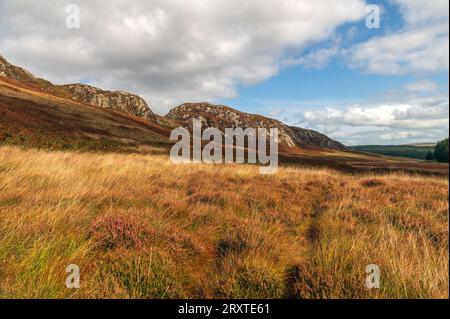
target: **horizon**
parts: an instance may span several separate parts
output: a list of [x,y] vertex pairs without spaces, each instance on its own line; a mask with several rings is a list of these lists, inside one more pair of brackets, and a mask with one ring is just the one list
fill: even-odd
[[[77,1],[80,12],[80,28],[66,28],[64,11],[68,2],[43,1],[36,5],[21,1],[3,1],[0,5],[0,47],[5,58],[11,63],[25,68],[35,75],[59,84],[76,82],[111,90],[129,91],[142,97],[156,114],[166,114],[173,108],[183,103],[204,101],[229,106],[241,111],[277,119],[287,124],[317,131],[349,146],[370,145],[400,145],[436,142],[448,138],[449,122],[448,61],[448,2],[439,0],[429,1],[386,0],[375,3],[380,11],[379,27],[369,28],[366,24],[370,15],[377,13],[364,0],[308,3],[308,15],[304,11],[304,1],[280,4],[268,2],[262,7],[249,0],[240,6],[244,12],[240,13],[228,9],[240,7],[237,3],[211,3],[205,6],[196,1],[181,13],[175,1],[146,3],[138,1],[125,9],[118,0],[101,7],[98,2]],[[253,13],[245,23],[238,17],[249,12]]]

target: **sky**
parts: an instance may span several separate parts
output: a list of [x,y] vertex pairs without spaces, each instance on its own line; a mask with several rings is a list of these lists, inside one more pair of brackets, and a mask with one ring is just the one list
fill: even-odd
[[[146,100],[153,111],[163,115],[181,103],[206,101],[230,106],[242,111],[260,114],[281,120],[288,124],[318,130],[347,145],[376,144],[401,144],[438,141],[449,136],[449,29],[449,0],[389,0],[368,2],[364,0],[193,0],[137,0],[131,1],[67,0],[0,0],[0,54],[13,63],[24,67],[36,75],[58,84],[80,82],[112,90],[123,90],[138,94]],[[368,28],[367,21],[374,23],[374,4],[380,11],[379,28]],[[79,7],[79,29],[76,14],[71,3]]]

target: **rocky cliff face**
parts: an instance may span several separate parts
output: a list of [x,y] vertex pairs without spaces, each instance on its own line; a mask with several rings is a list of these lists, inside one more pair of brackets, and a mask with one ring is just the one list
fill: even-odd
[[167,114],[166,117],[178,123],[182,126],[192,128],[193,118],[200,118],[204,127],[216,127],[223,131],[226,128],[234,128],[239,127],[243,129],[250,128],[265,128],[268,130],[271,128],[278,128],[280,143],[293,148],[296,144],[289,132],[289,128],[281,122],[258,115],[254,115],[238,111],[228,107],[219,105],[214,105],[207,103],[186,103],[174,109]]
[[298,146],[311,145],[317,146],[321,148],[333,149],[336,150],[347,151],[348,149],[347,147],[323,134],[318,132],[297,127],[290,127],[291,130],[296,141]]
[[118,91],[107,91],[91,86],[82,84],[54,85],[50,82],[37,78],[26,70],[11,64],[0,56],[0,75],[9,79],[46,92],[81,103],[104,108],[109,108],[147,119],[153,120],[164,121],[152,112],[150,108],[144,100],[138,96],[130,93]]
[[67,85],[58,86],[59,90],[62,91],[73,100],[86,104],[104,108],[111,108],[123,112],[135,115],[136,116],[148,119],[153,119],[154,115],[147,104],[143,99],[136,95],[125,92],[117,91],[105,91],[98,88],[83,84],[71,84]]
[[241,112],[225,106],[206,103],[186,103],[170,111],[166,117],[178,123],[182,126],[192,128],[192,119],[197,118],[202,120],[204,127],[216,127],[222,130],[226,128],[234,128],[239,127],[244,128],[278,128],[280,145],[281,143],[288,147],[311,145],[319,147],[340,150],[348,149],[342,144],[331,139],[325,135],[314,131],[295,127],[291,127],[279,121],[261,116]]
[[37,78],[32,74],[28,71],[22,68],[15,66],[11,64],[5,59],[0,55],[0,76],[20,83],[26,85],[38,88],[42,88],[47,86],[51,83],[42,79]]

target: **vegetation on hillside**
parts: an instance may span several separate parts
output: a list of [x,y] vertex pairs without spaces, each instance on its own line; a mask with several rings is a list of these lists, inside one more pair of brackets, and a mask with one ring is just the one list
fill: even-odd
[[[0,297],[27,298],[202,298],[449,298],[449,247],[448,178],[409,176],[405,174],[375,175],[350,175],[328,169],[282,168],[273,176],[259,176],[257,166],[233,165],[173,165],[167,157],[130,154],[92,154],[27,150],[0,146]],[[70,264],[78,264],[81,270],[81,288],[73,291],[65,287],[66,267]],[[367,264],[377,264],[381,271],[381,288],[369,291],[365,286]]]
[[448,139],[438,142],[436,146],[426,145],[368,145],[356,146],[350,147],[352,150],[397,157],[402,157],[426,160],[430,161],[435,160],[439,162],[448,163],[449,161],[449,156]]
[[356,146],[350,147],[352,150],[371,153],[397,157],[403,157],[424,160],[429,157],[429,153],[434,151],[434,147],[430,146],[401,145],[364,145],[360,146]]

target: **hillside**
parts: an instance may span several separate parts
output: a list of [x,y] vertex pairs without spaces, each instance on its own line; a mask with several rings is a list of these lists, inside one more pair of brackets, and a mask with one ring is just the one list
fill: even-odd
[[346,150],[345,146],[319,133],[305,129],[289,127],[279,121],[238,111],[228,107],[213,105],[208,103],[184,104],[174,109],[165,117],[154,114],[147,103],[139,96],[125,92],[117,92],[107,91],[84,84],[55,85],[48,81],[37,78],[25,69],[12,65],[0,55],[0,77],[4,77],[30,89],[35,90],[80,103],[98,107],[112,109],[139,117],[161,125],[174,127],[182,125],[186,127],[192,126],[192,118],[201,116],[208,119],[206,124],[222,129],[230,127],[254,127],[279,128],[280,136],[280,141],[284,146],[289,147],[308,145],[338,150]]
[[390,156],[412,158],[414,159],[425,160],[426,156],[430,151],[433,152],[435,148],[436,144],[430,144],[426,144],[410,145],[365,145],[348,147],[352,150]]
[[166,153],[171,144],[169,140],[170,129],[144,120],[138,117],[108,109],[104,109],[53,96],[48,94],[18,87],[16,83],[0,79],[0,144],[60,150],[103,151],[161,153]]
[[59,97],[75,101],[84,104],[105,108],[109,108],[140,117],[154,121],[158,120],[159,116],[155,115],[145,101],[138,96],[127,92],[117,91],[106,91],[89,85],[81,84],[55,85],[49,81],[42,79],[36,77],[28,71],[20,67],[11,64],[0,55],[0,76],[13,81],[23,86]]
[[299,147],[309,145],[336,150],[343,151],[348,150],[345,146],[338,142],[334,141],[326,136],[317,132],[294,127],[290,127],[279,121],[258,115],[241,112],[226,106],[219,105],[215,105],[208,103],[187,103],[171,110],[166,117],[186,127],[192,127],[192,120],[195,118],[200,118],[206,127],[215,127],[220,129],[241,127],[242,128],[265,128],[268,130],[271,128],[278,128],[280,143],[287,147]]

